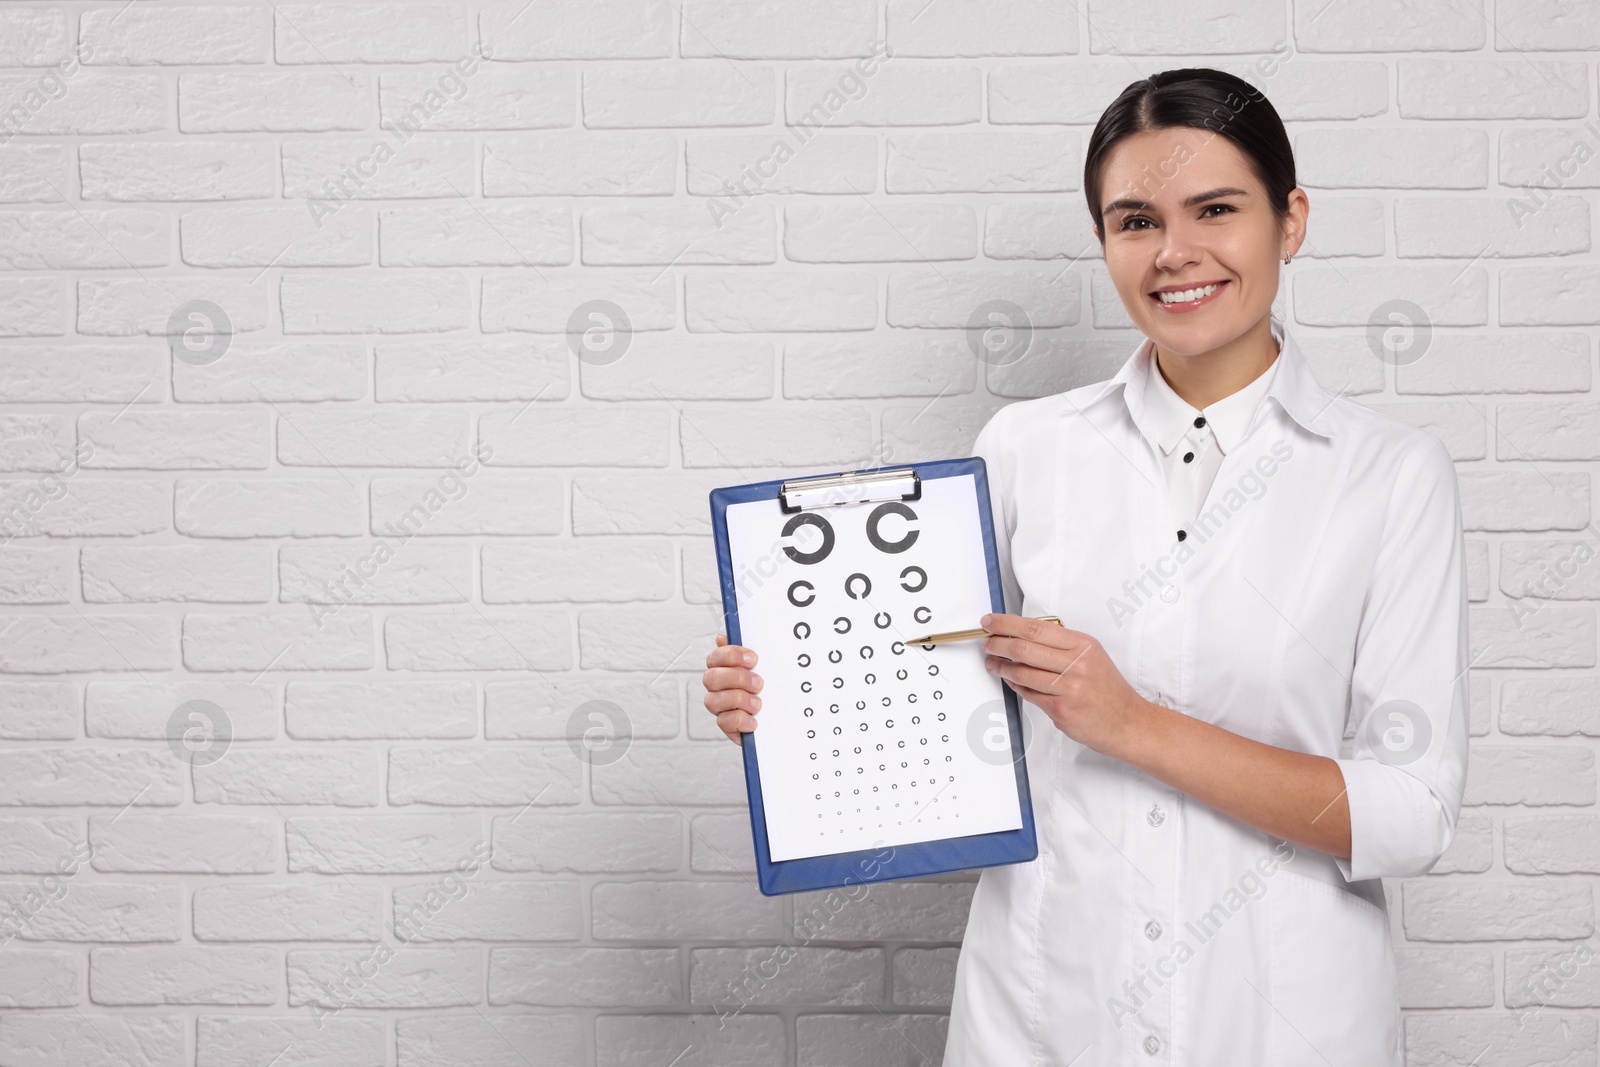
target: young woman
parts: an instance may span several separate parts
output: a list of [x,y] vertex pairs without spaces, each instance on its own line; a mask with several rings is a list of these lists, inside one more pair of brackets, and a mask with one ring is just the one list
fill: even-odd
[[[980,432],[974,449],[988,464],[1008,611],[983,617],[989,666],[1022,697],[1039,851],[1036,861],[982,870],[957,967],[945,1066],[1178,1063],[1188,1067],[1400,1067],[1397,979],[1381,878],[1423,875],[1451,842],[1460,806],[1468,741],[1466,591],[1458,492],[1452,460],[1438,438],[1321,388],[1292,335],[1271,313],[1280,273],[1304,241],[1309,208],[1278,113],[1258,90],[1226,73],[1201,69],[1167,71],[1132,84],[1105,110],[1088,143],[1083,186],[1110,277],[1143,341],[1113,379],[1002,408]],[[754,652],[719,639],[707,660],[705,704],[731,739],[755,727],[760,705]],[[1354,732],[1350,757],[1339,757],[1347,720]],[[1058,614],[1063,627],[1029,620]]]

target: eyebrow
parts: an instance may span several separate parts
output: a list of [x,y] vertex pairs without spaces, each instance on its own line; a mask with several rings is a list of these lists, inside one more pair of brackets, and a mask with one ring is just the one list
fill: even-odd
[[[1212,200],[1228,196],[1249,196],[1247,191],[1231,187],[1222,187],[1188,197],[1181,203],[1180,207],[1187,208]],[[1148,210],[1152,207],[1148,202],[1136,199],[1123,198],[1108,203],[1103,210],[1103,214],[1119,210]]]

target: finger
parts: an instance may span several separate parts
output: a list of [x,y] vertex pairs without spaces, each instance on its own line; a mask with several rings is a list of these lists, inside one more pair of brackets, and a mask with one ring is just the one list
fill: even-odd
[[1025,643],[1015,638],[999,636],[991,636],[984,639],[982,647],[986,654],[1014,661],[1020,660],[1024,655],[1024,647]]
[[737,645],[720,645],[707,654],[707,668],[744,666],[753,667],[759,658],[753,650]]
[[1064,627],[1056,623],[1012,614],[992,614],[982,617],[990,622],[980,622],[981,626],[993,634],[1012,637],[1058,648],[1072,648],[1080,644],[1088,635]]
[[998,674],[1016,687],[1023,687],[1044,696],[1057,695],[1056,687],[1066,672],[1062,671],[1058,672],[1002,659],[998,661]]
[[1048,707],[1050,702],[1057,694],[1037,690],[1007,678],[1006,683],[1017,695],[1019,699],[1026,700],[1038,706],[1042,709]]
[[1003,613],[990,613],[982,616],[979,621],[979,626],[993,634],[1015,634],[1016,626],[1019,616]]
[[726,634],[720,633],[716,635],[716,645],[719,647],[726,645],[728,641]]
[[727,689],[707,693],[703,702],[709,712],[715,715],[720,715],[737,709],[753,714],[760,709],[762,702],[755,694],[743,689]]
[[1088,634],[1068,628],[1058,623],[1032,618],[1022,618],[1021,637],[1038,643],[1066,649],[1077,648],[1091,639]]
[[764,687],[764,682],[760,676],[745,668],[739,667],[712,667],[703,674],[703,685],[709,691],[721,691],[725,690],[758,692]]
[[1067,648],[1012,637],[992,636],[984,640],[984,652],[1015,662],[1058,671],[1066,668],[1083,650]]
[[718,725],[729,738],[742,745],[742,734],[754,731],[757,727],[757,721],[754,717],[743,711],[729,711],[718,715],[717,720]]

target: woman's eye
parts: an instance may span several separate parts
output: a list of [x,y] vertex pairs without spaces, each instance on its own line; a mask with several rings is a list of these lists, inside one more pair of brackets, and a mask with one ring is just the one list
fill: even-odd
[[[1134,228],[1133,223],[1148,223],[1150,220],[1141,216],[1131,216],[1124,219],[1119,226],[1119,232],[1128,230]],[[1137,227],[1141,229],[1144,227]]]
[[1223,204],[1210,204],[1203,210],[1202,217],[1205,217],[1205,213],[1214,209],[1218,209],[1224,212],[1232,213],[1235,209],[1231,205]]

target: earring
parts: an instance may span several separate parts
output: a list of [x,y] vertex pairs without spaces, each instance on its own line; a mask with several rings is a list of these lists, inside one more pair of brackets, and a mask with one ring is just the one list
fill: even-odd
[[1283,259],[1283,264],[1287,265],[1291,262],[1292,258],[1292,253],[1286,253]]

